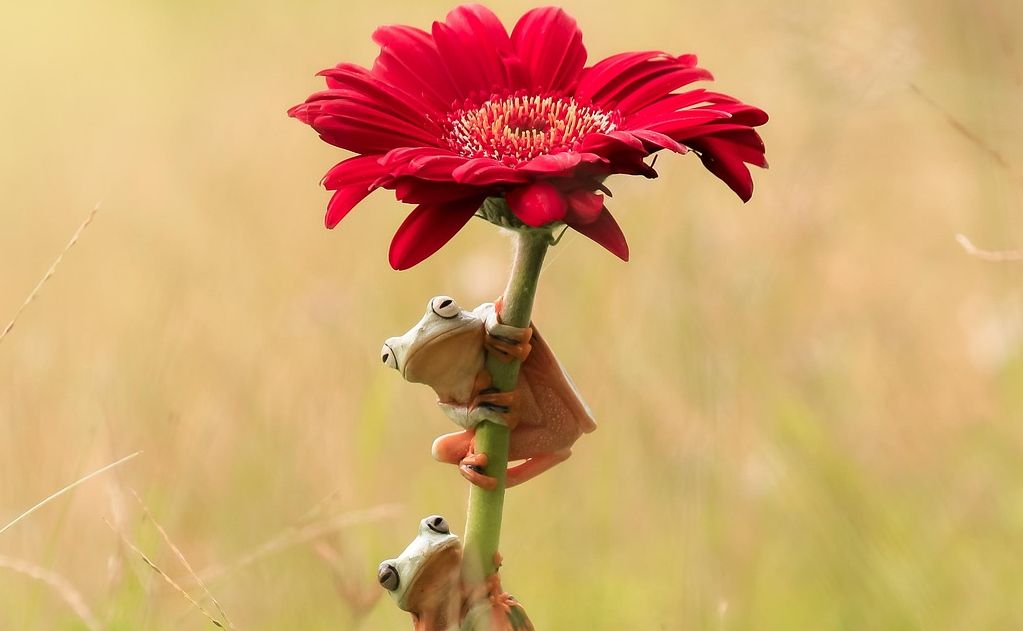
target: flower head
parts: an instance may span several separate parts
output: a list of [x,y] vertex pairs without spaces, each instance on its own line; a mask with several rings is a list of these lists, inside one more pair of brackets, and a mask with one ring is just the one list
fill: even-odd
[[763,142],[754,128],[768,121],[765,112],[727,95],[702,89],[677,92],[693,82],[713,79],[693,55],[676,56],[655,51],[618,54],[590,66],[576,21],[559,8],[539,8],[526,13],[509,33],[491,11],[477,4],[458,7],[428,32],[407,26],[383,26],[372,36],[382,49],[371,70],[345,62],[322,72],[328,86],[288,112],[315,129],[326,142],[358,154],[334,166],[322,181],[334,193],[327,207],[326,223],[331,229],[374,189],[392,189],[400,201],[417,205],[399,228],[391,244],[389,259],[394,269],[408,269],[437,251],[477,213],[505,226],[524,229],[566,224],[627,261],[629,250],[622,231],[604,204],[605,179],[612,174],[658,176],[646,158],[662,149],[698,155],[706,167],[746,201],[752,196],[753,184],[747,164],[766,167]]

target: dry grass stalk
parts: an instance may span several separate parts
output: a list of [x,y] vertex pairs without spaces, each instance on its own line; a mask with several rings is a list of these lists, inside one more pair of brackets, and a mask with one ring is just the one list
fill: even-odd
[[29,562],[0,555],[0,568],[5,568],[45,584],[51,588],[68,606],[82,622],[85,627],[91,631],[100,631],[102,627],[99,621],[92,612],[79,591],[64,577],[52,571]]
[[367,583],[364,576],[353,568],[351,563],[346,563],[345,555],[324,539],[311,542],[312,549],[317,555],[330,569],[336,591],[349,608],[352,616],[356,621],[361,620],[369,613],[384,593],[377,585]]
[[400,512],[400,506],[395,504],[384,504],[366,509],[345,513],[326,520],[298,527],[291,527],[254,548],[229,565],[212,566],[202,570],[198,573],[204,580],[209,581],[234,572],[259,561],[271,555],[289,548],[308,543],[352,526],[392,517]]
[[[1000,152],[991,146],[959,120],[932,99],[915,84],[909,84],[912,91],[943,117],[950,126],[979,149],[989,156],[989,158],[1023,185],[1023,176],[1017,174],[1008,159]],[[968,237],[962,234],[956,234],[956,240],[969,255],[986,261],[999,262],[1023,261],[1023,250],[1016,250],[994,251],[977,248]]]
[[91,223],[98,212],[100,208],[99,202],[92,210],[75,232],[69,242],[15,313],[10,321],[0,333],[0,344],[6,338],[26,308],[36,299],[42,288],[49,280],[53,275],[67,253],[77,242],[85,230]]
[[136,457],[142,453],[142,451],[138,451],[117,461],[107,465],[85,476],[55,492],[18,516],[2,528],[0,528],[0,534],[2,534],[19,522],[33,513],[51,501],[75,488],[83,483]]
[[114,532],[119,536],[123,543],[127,546],[141,558],[143,562],[155,572],[169,585],[183,597],[201,613],[213,624],[219,628],[226,629],[225,625],[209,612],[185,590],[157,565],[140,549],[136,546],[121,532],[117,529],[108,521],[104,518],[104,523]]
[[924,92],[916,85],[911,83],[910,87],[913,92],[933,109],[942,116],[949,125],[961,135],[986,154],[1003,169],[1011,175],[1016,175],[1010,162],[1003,154],[988,144],[979,136]]
[[962,234],[957,234],[956,239],[966,252],[972,256],[988,261],[997,262],[1002,262],[1023,261],[1023,250],[1011,250],[997,251],[985,250],[977,248],[968,237]]
[[159,533],[166,544],[173,552],[179,561],[203,591],[205,595],[213,604],[229,628],[234,629],[235,627],[230,618],[219,602],[213,595],[202,580],[197,574],[180,549],[174,544],[165,530],[153,516],[148,509],[148,508],[134,489],[128,488],[134,497],[143,511],[144,515],[153,525]]

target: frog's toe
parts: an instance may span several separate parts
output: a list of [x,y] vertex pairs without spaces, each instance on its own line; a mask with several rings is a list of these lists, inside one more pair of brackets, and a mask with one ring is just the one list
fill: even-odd
[[532,349],[530,342],[522,342],[513,344],[507,342],[502,339],[491,336],[487,338],[486,343],[487,350],[494,354],[502,361],[507,362],[514,360],[523,361],[528,357]]
[[478,392],[469,405],[471,415],[476,410],[486,410],[492,413],[484,415],[477,413],[477,417],[504,425],[510,429],[514,429],[518,424],[519,419],[517,413],[518,394],[516,390],[505,392],[490,388]]
[[491,476],[486,475],[484,469],[488,462],[487,454],[470,454],[463,459],[459,465],[459,471],[463,477],[473,484],[487,490],[494,490],[497,486],[497,479]]
[[486,329],[487,333],[485,343],[487,349],[503,361],[519,360],[524,361],[528,356],[532,348],[530,342],[534,330],[530,327],[516,327],[500,323],[496,309],[486,318]]
[[483,453],[469,453],[463,457],[459,464],[462,466],[468,467],[477,472],[483,473],[485,468],[489,461],[487,454]]

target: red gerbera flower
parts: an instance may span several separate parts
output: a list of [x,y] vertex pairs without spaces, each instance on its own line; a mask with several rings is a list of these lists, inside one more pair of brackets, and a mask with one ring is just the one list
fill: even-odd
[[706,167],[746,201],[754,189],[747,163],[766,168],[763,142],[753,128],[768,121],[764,111],[723,94],[700,89],[676,93],[691,82],[713,79],[693,55],[676,56],[654,51],[618,54],[587,67],[581,32],[574,19],[557,7],[534,9],[520,19],[510,34],[491,10],[475,4],[458,7],[428,32],[406,26],[382,26],[372,37],[382,48],[372,70],[345,63],[324,71],[328,89],[314,94],[288,113],[313,127],[326,142],[358,154],[334,166],[322,180],[327,189],[335,191],[327,207],[326,225],[331,228],[372,191],[380,187],[394,190],[399,201],[418,205],[395,233],[388,258],[394,269],[407,269],[434,253],[477,213],[500,225],[521,230],[565,223],[627,261],[628,247],[622,231],[604,204],[604,179],[613,174],[658,175],[645,158],[664,148],[681,154],[693,149]]

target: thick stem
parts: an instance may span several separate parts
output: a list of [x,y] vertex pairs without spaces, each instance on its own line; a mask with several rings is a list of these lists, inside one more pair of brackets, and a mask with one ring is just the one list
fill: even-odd
[[[489,457],[485,473],[498,479],[497,489],[490,491],[471,485],[464,543],[463,578],[469,588],[480,584],[497,569],[494,563],[500,538],[509,444],[509,430],[504,426],[484,421],[477,427],[475,445],[477,453],[485,453]],[[518,327],[528,327],[543,260],[550,243],[550,235],[546,230],[516,232],[517,248],[511,275],[504,295],[500,316],[501,322]],[[503,391],[513,390],[517,383],[520,363],[516,361],[505,363],[490,355],[486,365],[493,379],[493,385]]]

